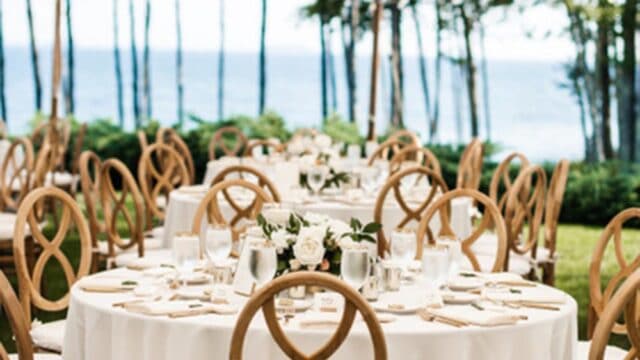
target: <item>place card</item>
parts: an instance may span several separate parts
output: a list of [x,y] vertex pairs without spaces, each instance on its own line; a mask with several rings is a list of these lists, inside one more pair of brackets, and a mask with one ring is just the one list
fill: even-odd
[[343,298],[340,294],[333,292],[319,292],[314,294],[314,309],[321,312],[337,312],[343,305]]
[[249,268],[249,262],[250,252],[249,252],[251,240],[248,239],[242,242],[240,250],[240,255],[232,286],[235,292],[241,295],[250,296],[253,292],[256,285]]

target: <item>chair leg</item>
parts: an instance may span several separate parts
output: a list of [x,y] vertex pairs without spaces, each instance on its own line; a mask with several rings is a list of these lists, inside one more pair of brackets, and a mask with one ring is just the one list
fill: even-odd
[[592,339],[594,330],[597,323],[598,319],[597,315],[591,304],[588,305],[587,324],[587,340],[591,340]]
[[542,271],[543,283],[549,286],[554,286],[555,282],[555,262],[549,262],[542,264]]

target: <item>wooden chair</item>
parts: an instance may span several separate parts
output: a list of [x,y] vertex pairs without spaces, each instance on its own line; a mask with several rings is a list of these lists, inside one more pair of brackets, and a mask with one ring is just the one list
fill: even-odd
[[389,139],[381,144],[371,155],[368,159],[367,164],[372,165],[378,160],[389,160],[392,155],[397,153],[403,148],[408,145],[404,142],[400,140]]
[[[396,226],[396,228],[405,228],[411,221],[420,222],[425,211],[429,206],[438,196],[447,192],[448,190],[447,186],[440,174],[426,167],[415,166],[400,171],[391,176],[379,192],[374,209],[373,221],[382,224],[386,201],[391,191],[395,197],[395,201],[402,211],[404,216]],[[424,177],[430,181],[430,187],[427,193],[424,194],[424,199],[415,207],[410,206],[409,202],[405,199],[401,191],[401,184],[403,180],[409,176]],[[378,255],[384,257],[386,253],[390,248],[383,229],[380,229],[377,234]]]
[[[7,319],[14,338],[17,352],[17,359],[26,360],[42,359],[46,355],[39,354],[35,354],[33,342],[29,330],[29,325],[26,320],[20,304],[12,287],[5,274],[0,271],[0,304]],[[15,359],[13,356],[11,359],[0,342],[0,359],[4,360]],[[49,360],[60,359],[58,355],[47,354],[45,359]]]
[[[48,299],[41,292],[46,263],[53,257],[58,261],[64,273],[68,290],[78,280],[89,273],[91,264],[91,239],[89,229],[81,211],[73,198],[67,193],[60,189],[53,187],[43,187],[34,190],[26,196],[18,210],[13,243],[14,248],[15,264],[18,276],[20,302],[27,321],[30,325],[32,318],[31,314],[32,308],[43,311],[54,312],[65,310],[69,306],[70,292],[55,300]],[[61,212],[60,222],[55,235],[51,240],[45,236],[39,226],[35,206],[42,199],[50,199],[58,204],[56,208]],[[36,346],[57,352],[61,352],[62,342],[53,344],[48,341],[44,344],[44,339],[52,339],[63,340],[61,334],[53,335],[52,333],[64,331],[64,320],[44,324],[32,329],[31,334]],[[68,231],[73,228],[77,230],[79,237],[79,255],[77,271],[74,271],[70,261],[62,251],[61,247],[68,237]],[[42,248],[42,252],[37,257],[34,268],[30,271],[25,250],[25,241],[27,225],[32,236]]]
[[417,145],[408,145],[394,155],[391,160],[389,166],[389,170],[391,174],[401,169],[403,162],[411,161],[418,165],[420,165],[431,169],[438,174],[441,174],[441,168],[438,160],[434,154],[429,149],[421,147]]
[[28,138],[18,138],[12,142],[3,161],[0,170],[0,210],[5,211],[5,210],[16,211],[21,201],[31,189],[31,177],[34,167],[34,156],[32,144]]
[[[520,261],[525,261],[531,264],[535,262],[544,209],[547,184],[545,171],[541,166],[533,165],[524,169],[516,179],[508,194],[505,209],[505,222],[507,233],[509,249],[507,253],[506,270],[510,270],[510,261],[516,261],[518,256],[525,257]],[[535,273],[530,268],[529,277],[535,278]]]
[[474,138],[467,146],[463,152],[459,163],[456,186],[458,188],[478,190],[479,188],[482,173],[483,157],[483,144],[478,138]]
[[[513,182],[522,172],[525,168],[529,166],[529,162],[526,156],[521,153],[515,152],[510,154],[499,164],[491,178],[489,193],[489,197],[497,204],[499,209],[503,211],[505,207],[508,194],[512,187]],[[512,178],[510,172],[512,164],[515,160],[519,160],[520,166],[519,171],[515,178]]]
[[[640,270],[635,270],[622,284],[611,298],[601,315],[600,319],[594,331],[590,346],[588,360],[599,360],[615,358],[618,359],[637,359],[640,355],[637,350],[640,349],[640,332],[638,320],[638,300],[637,295],[640,288]],[[611,332],[616,333],[615,329],[621,325],[617,322],[621,317],[623,314],[626,326],[626,334],[631,346],[628,352],[613,346],[608,346],[609,339]]]
[[86,134],[88,126],[85,122],[80,127],[76,136],[74,140],[74,148],[72,156],[72,162],[71,175],[74,181],[72,190],[74,196],[77,191],[77,185],[80,181],[79,172],[79,159],[83,151],[84,141]]
[[[397,140],[402,142],[408,145],[420,146],[420,140],[414,132],[407,129],[402,129],[396,131],[389,136],[387,140]],[[400,149],[395,149],[398,150]]]
[[253,140],[250,140],[247,145],[244,152],[244,157],[252,157],[253,155],[254,149],[259,148],[262,150],[266,149],[270,153],[279,153],[285,150],[284,149],[283,145],[275,141],[271,140],[262,140],[257,139]]
[[[138,257],[145,257],[144,225],[144,201],[134,178],[124,163],[119,160],[113,158],[105,161],[102,165],[100,173],[100,195],[104,216],[104,224],[107,235],[107,249],[101,249],[101,253],[118,266],[125,265],[123,260],[119,261],[116,255],[128,250],[136,251]],[[124,238],[120,235],[118,227],[118,219],[123,219],[126,226],[128,238]],[[116,189],[114,185],[114,178],[120,180],[120,188]],[[133,203],[133,213],[127,208],[127,203]]]
[[[209,144],[209,160],[215,160],[216,156],[215,152],[217,148],[220,148],[223,152],[225,156],[238,156],[243,147],[247,145],[247,139],[243,132],[239,128],[232,126],[227,126],[219,129],[214,133]],[[229,146],[227,140],[230,137],[235,137],[233,148]]]
[[471,234],[465,238],[461,239],[461,245],[462,251],[469,260],[474,270],[477,271],[487,270],[481,268],[478,258],[472,248],[473,245],[488,228],[489,223],[495,224],[496,248],[493,263],[490,270],[492,272],[499,272],[504,270],[507,248],[508,248],[506,227],[503,219],[495,203],[487,196],[475,190],[467,189],[456,189],[446,193],[435,201],[427,210],[420,224],[417,234],[417,242],[416,259],[421,259],[423,250],[425,235],[430,244],[435,244],[435,237],[428,225],[437,212],[446,217],[444,221],[441,221],[441,225],[439,236],[444,237],[448,237],[454,239],[458,238],[448,221],[450,201],[457,198],[469,198],[478,204],[484,207],[484,211],[482,219]]
[[188,170],[177,151],[168,145],[159,143],[153,143],[143,152],[138,165],[138,179],[146,207],[147,211],[147,227],[151,226],[153,217],[163,220],[165,215],[164,208],[168,202],[169,193],[180,186],[191,184],[190,177]]
[[[629,208],[618,213],[608,224],[605,228],[595,247],[590,263],[589,272],[590,301],[588,309],[587,338],[591,339],[595,328],[601,318],[604,311],[610,302],[614,293],[624,279],[637,270],[640,266],[640,255],[633,253],[631,262],[626,258],[623,247],[622,236],[623,225],[628,221],[640,219],[640,208]],[[619,271],[611,277],[605,287],[602,289],[603,280],[608,278],[603,278],[601,272],[601,268],[605,252],[610,243],[615,253],[615,260],[618,266]],[[623,324],[614,324],[612,331],[617,334],[627,334],[627,327]]]
[[[259,187],[268,192],[268,193],[275,202],[280,202],[281,198],[276,186],[259,170],[249,166],[241,165],[232,165],[221,170],[212,181],[210,186],[213,186],[229,178],[237,178],[249,181],[247,177],[254,177],[256,181],[250,181],[256,183]],[[229,194],[226,189],[222,191],[225,198],[234,209],[235,211],[239,211],[241,209]]]
[[80,185],[85,205],[91,237],[92,249],[93,249],[92,272],[96,272],[103,261],[106,261],[106,257],[101,255],[99,249],[99,240],[100,235],[105,233],[104,219],[102,219],[100,192],[100,172],[102,167],[102,163],[100,159],[94,152],[87,150],[80,155],[78,167],[80,178]]
[[[192,229],[192,233],[200,233],[203,219],[206,215],[208,223],[218,225],[230,225],[234,241],[237,241],[240,234],[244,229],[240,221],[247,220],[251,221],[256,219],[260,212],[264,203],[268,203],[274,200],[269,194],[256,184],[240,179],[235,179],[221,181],[209,189],[206,195],[201,201],[195,214]],[[219,194],[227,191],[234,187],[243,188],[252,192],[255,196],[248,206],[244,207],[233,208],[234,213],[228,220],[224,217],[220,208],[219,199]]]
[[140,145],[141,151],[142,152],[144,152],[149,145],[146,134],[144,131],[140,130],[136,133]]
[[189,173],[191,183],[195,182],[195,167],[193,158],[188,146],[180,136],[175,130],[171,128],[161,127],[156,134],[156,143],[164,143],[174,148],[182,157],[182,158],[186,164],[187,169]]
[[555,269],[556,255],[557,233],[557,228],[569,171],[569,161],[565,159],[559,161],[555,168],[550,181],[545,204],[544,229],[544,253],[539,256],[538,262],[542,269],[542,279],[545,284],[553,286],[555,282]]
[[[287,357],[293,359],[328,359],[334,354],[346,339],[355,319],[356,312],[360,312],[362,318],[366,324],[372,340],[374,359],[379,360],[387,359],[387,349],[383,331],[374,311],[364,298],[355,290],[333,275],[317,272],[300,271],[281,276],[270,282],[251,297],[244,307],[238,318],[232,336],[229,360],[241,360],[243,356],[243,348],[249,325],[257,312],[262,309],[265,321],[274,340]],[[277,319],[274,296],[282,291],[300,285],[321,287],[341,294],[344,298],[344,310],[340,321],[334,333],[322,347],[309,355],[303,353],[288,339]]]

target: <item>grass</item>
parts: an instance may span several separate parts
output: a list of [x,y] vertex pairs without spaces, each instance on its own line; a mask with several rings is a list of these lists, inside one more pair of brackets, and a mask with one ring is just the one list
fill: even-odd
[[[587,307],[589,298],[589,290],[588,273],[591,254],[602,231],[601,227],[578,225],[560,225],[558,231],[558,252],[560,256],[556,270],[556,287],[570,294],[577,301],[579,309],[578,321],[579,325],[579,338],[583,340],[586,336]],[[47,292],[54,296],[58,296],[66,291],[66,285],[59,267],[55,261],[50,261],[47,270],[48,276],[46,280]],[[640,230],[633,229],[623,231],[623,247],[626,255],[631,259],[640,253],[640,242],[632,240],[640,236]],[[605,254],[602,269],[602,273],[606,280],[616,273],[618,267],[611,246]],[[7,321],[3,316],[0,320],[0,341],[10,350],[14,348]],[[77,257],[79,250],[78,240],[74,233],[63,245],[63,251],[71,258]],[[64,312],[57,314],[47,314],[37,312],[33,315],[44,321],[49,321],[64,317]],[[619,345],[625,346],[625,339],[616,339],[612,341]],[[15,277],[10,278],[15,285]]]

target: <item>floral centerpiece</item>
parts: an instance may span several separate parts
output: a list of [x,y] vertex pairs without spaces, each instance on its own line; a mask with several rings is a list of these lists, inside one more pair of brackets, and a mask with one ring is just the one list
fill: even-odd
[[302,166],[301,169],[299,181],[299,185],[304,188],[310,189],[307,181],[308,177],[307,173],[309,166],[315,165],[326,166],[328,170],[324,183],[321,189],[322,190],[330,188],[338,188],[342,185],[351,181],[351,176],[346,172],[336,170],[331,161],[335,155],[332,153],[327,153],[323,152],[316,155],[311,164],[306,164],[306,166]]
[[281,211],[273,212],[266,211],[258,217],[258,224],[261,228],[265,237],[276,247],[278,259],[277,275],[300,270],[314,270],[328,272],[339,275],[342,249],[362,241],[375,242],[374,234],[381,229],[381,225],[376,223],[370,223],[363,226],[357,219],[351,219],[350,224],[319,214],[307,213],[303,216],[290,211],[287,218]]

